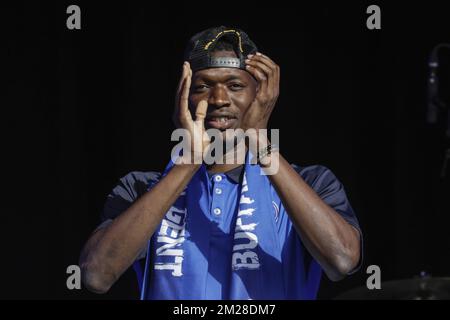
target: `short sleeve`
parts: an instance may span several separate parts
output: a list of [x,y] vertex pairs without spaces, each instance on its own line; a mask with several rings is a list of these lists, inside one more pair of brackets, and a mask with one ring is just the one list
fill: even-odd
[[293,164],[293,167],[320,197],[323,201],[336,211],[346,221],[351,225],[358,230],[360,237],[360,252],[361,250],[360,259],[358,265],[350,274],[359,270],[362,264],[363,258],[363,237],[359,222],[346,194],[344,187],[331,170],[323,166],[318,165],[305,167],[303,168]]
[[112,220],[118,216],[127,209],[135,201],[146,192],[149,186],[160,180],[160,173],[151,171],[152,172],[139,172],[135,171],[128,174],[120,179],[118,183],[107,197],[101,216],[101,221]]
[[[101,217],[101,224],[97,226],[96,230],[107,226],[117,217],[131,206],[134,201],[135,201],[147,191],[149,187],[155,184],[159,181],[161,175],[157,172],[139,172],[135,171],[128,174],[120,179],[118,183],[107,197]],[[146,248],[139,253],[137,260],[144,258],[146,254]]]

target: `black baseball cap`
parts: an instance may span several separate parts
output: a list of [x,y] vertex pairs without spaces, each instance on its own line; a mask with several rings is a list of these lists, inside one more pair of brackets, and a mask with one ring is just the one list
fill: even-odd
[[[208,68],[222,67],[237,68],[245,70],[245,60],[249,54],[254,54],[258,51],[256,45],[253,43],[245,32],[236,28],[230,28],[223,26],[218,27],[213,27],[198,33],[190,39],[184,54],[184,59],[190,63],[193,72]],[[213,57],[209,54],[213,51],[219,40],[223,38],[233,45],[234,52],[236,53],[237,58],[229,57]]]

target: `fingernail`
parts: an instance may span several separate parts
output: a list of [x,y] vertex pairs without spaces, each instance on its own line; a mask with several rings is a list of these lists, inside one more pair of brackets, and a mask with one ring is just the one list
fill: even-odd
[[246,64],[246,68],[249,69],[252,67],[248,65],[247,66]]
[[253,54],[250,54],[246,57],[251,58],[253,57]]
[[256,55],[260,56],[263,55],[259,52],[257,52]]
[[251,61],[248,59],[246,59],[245,62],[248,63]]

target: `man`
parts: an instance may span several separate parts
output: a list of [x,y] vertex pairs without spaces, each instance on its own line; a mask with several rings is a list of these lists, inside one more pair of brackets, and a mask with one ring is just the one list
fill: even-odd
[[[82,252],[80,260],[84,285],[93,292],[105,293],[128,267],[139,259],[147,257],[142,296],[148,299],[315,299],[318,288],[322,269],[331,280],[336,281],[357,270],[361,260],[361,233],[358,223],[342,186],[330,170],[322,166],[299,167],[288,163],[275,145],[264,134],[252,135],[246,142],[247,150],[245,163],[202,163],[202,158],[211,143],[204,135],[206,129],[213,128],[223,131],[223,143],[227,140],[225,129],[252,129],[264,133],[279,93],[280,69],[270,58],[258,52],[254,44],[243,31],[221,27],[205,30],[192,38],[185,54],[186,58],[175,104],[174,121],[177,127],[189,132],[191,148],[172,160],[163,172],[133,172],[124,177],[108,197],[102,217],[104,221],[91,236]],[[269,175],[259,174],[276,162],[277,171]],[[256,154],[247,148],[253,142],[258,146]],[[250,164],[250,157],[257,160],[257,164]]]

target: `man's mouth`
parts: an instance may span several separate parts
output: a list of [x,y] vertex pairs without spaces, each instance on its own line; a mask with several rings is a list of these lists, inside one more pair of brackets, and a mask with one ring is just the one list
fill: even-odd
[[207,117],[206,119],[206,123],[207,127],[214,128],[221,130],[225,130],[230,128],[234,126],[237,120],[235,117],[227,116],[218,116],[216,117]]

